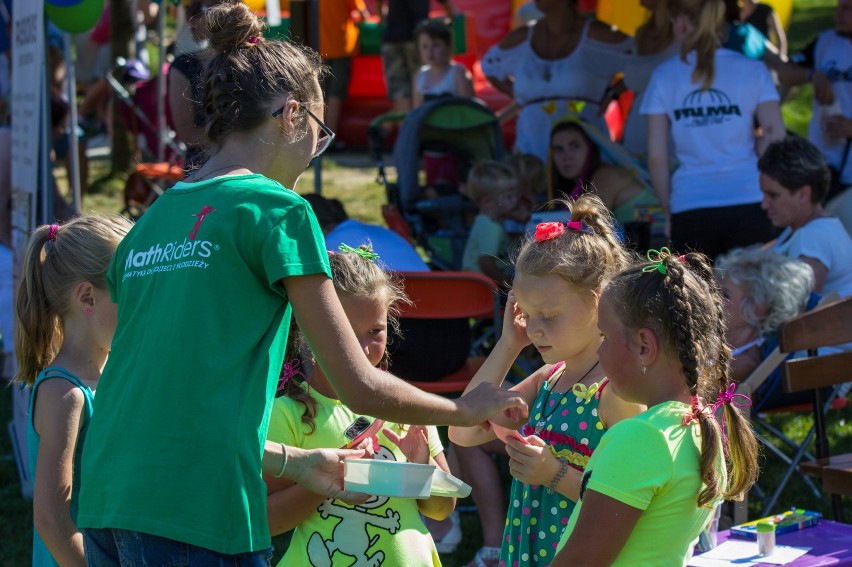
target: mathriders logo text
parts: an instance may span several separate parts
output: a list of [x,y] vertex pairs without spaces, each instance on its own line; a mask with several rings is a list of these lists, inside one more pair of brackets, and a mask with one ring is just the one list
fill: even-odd
[[686,127],[700,127],[725,123],[737,116],[742,116],[740,107],[734,103],[726,93],[717,89],[709,89],[705,90],[696,90],[687,95],[684,99],[682,108],[675,109],[674,114],[675,122],[685,121]]
[[191,232],[181,241],[153,244],[148,250],[138,251],[132,249],[128,252],[125,262],[124,280],[134,277],[141,277],[163,272],[170,272],[187,268],[198,268],[205,269],[210,265],[204,260],[211,257],[214,251],[220,250],[220,246],[214,244],[208,240],[197,240],[198,232],[207,215],[217,210],[206,204],[200,212],[192,215],[195,219]]
[[164,244],[158,243],[143,251],[130,250],[125,260],[125,272],[123,278],[139,277],[156,273],[173,271],[185,268],[206,268],[209,264],[204,260],[210,258],[214,251],[219,250],[220,246],[206,240],[198,240],[192,241],[185,237],[183,240]]

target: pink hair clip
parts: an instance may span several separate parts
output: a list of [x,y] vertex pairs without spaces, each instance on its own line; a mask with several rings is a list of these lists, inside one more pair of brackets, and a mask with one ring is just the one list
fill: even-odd
[[259,38],[257,36],[253,36],[248,39],[248,43],[252,44],[256,44],[259,42]]
[[56,241],[56,237],[59,229],[59,225],[55,224],[51,224],[49,230],[48,236],[48,240],[51,242],[55,242]]
[[539,223],[536,227],[534,237],[536,241],[543,242],[557,237],[564,233],[566,226],[560,222],[546,222],[544,223]]

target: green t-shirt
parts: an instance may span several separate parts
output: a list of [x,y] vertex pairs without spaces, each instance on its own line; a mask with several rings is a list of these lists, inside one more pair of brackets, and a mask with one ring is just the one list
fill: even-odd
[[463,253],[462,270],[481,272],[479,261],[480,257],[485,256],[495,257],[498,261],[498,265],[505,271],[509,271],[508,254],[509,243],[507,234],[501,223],[483,214],[478,214],[475,218]]
[[[584,473],[585,490],[592,490],[643,511],[628,540],[613,565],[634,566],[686,565],[700,532],[707,524],[713,512],[712,508],[698,507],[697,498],[702,486],[699,470],[699,459],[701,443],[700,429],[697,424],[685,427],[681,424],[683,416],[690,411],[689,405],[678,402],[666,402],[650,408],[642,414],[615,424],[604,436],[589,462]],[[582,497],[570,518],[557,548],[562,549],[573,530],[583,504]],[[718,469],[722,477],[722,487],[727,483],[720,448]]]
[[231,554],[267,549],[271,544],[266,517],[266,490],[261,475],[261,461],[271,405],[282,365],[292,309],[279,279],[308,274],[331,274],[322,234],[308,204],[300,196],[261,175],[220,177],[193,184],[180,183],[160,197],[120,243],[107,276],[110,292],[118,307],[118,322],[108,362],[104,370],[84,451],[78,525],[85,528],[116,528],[138,531],[201,546],[220,553]]
[[[287,551],[278,567],[319,565],[336,566],[363,565],[377,565],[417,567],[433,567],[441,565],[434,543],[420,516],[416,499],[374,497],[362,505],[354,506],[338,500],[327,499],[296,528]],[[331,399],[311,389],[311,395],[318,403],[318,412],[315,421],[317,426],[313,434],[301,420],[305,406],[291,398],[281,397],[274,401],[268,436],[269,440],[307,449],[324,448],[340,448],[350,440],[343,433],[360,417],[338,400]],[[400,461],[407,460],[398,448],[380,432],[378,439],[380,446],[374,457]],[[430,453],[433,457],[443,450],[436,428],[429,426],[428,431]],[[386,423],[384,427],[401,435],[402,429],[399,425]]]

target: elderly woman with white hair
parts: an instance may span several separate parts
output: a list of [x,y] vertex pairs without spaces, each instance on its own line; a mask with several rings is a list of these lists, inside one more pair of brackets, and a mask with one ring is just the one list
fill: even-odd
[[[750,247],[735,249],[717,258],[715,263],[716,277],[723,291],[727,327],[726,337],[732,350],[732,375],[736,383],[746,379],[751,373],[777,345],[776,333],[783,322],[798,315],[811,306],[816,297],[810,297],[814,284],[814,275],[810,266],[801,260],[789,258],[770,249]],[[770,380],[756,393],[759,399],[775,393]]]

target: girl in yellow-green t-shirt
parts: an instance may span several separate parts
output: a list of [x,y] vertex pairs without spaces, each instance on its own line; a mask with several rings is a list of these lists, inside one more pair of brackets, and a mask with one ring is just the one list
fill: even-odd
[[708,257],[697,252],[680,256],[665,249],[648,252],[649,263],[628,268],[616,275],[601,293],[597,324],[603,338],[597,354],[614,392],[627,401],[646,405],[649,409],[635,417],[621,421],[608,430],[586,467],[580,485],[580,498],[565,528],[551,567],[579,565],[686,565],[699,535],[722,499],[739,500],[753,484],[758,474],[758,444],[747,420],[738,409],[750,403],[746,397],[735,393],[735,385],[730,379],[730,351],[724,339],[723,303]]
[[[267,503],[270,532],[274,535],[296,528],[281,565],[404,565],[420,567],[441,565],[435,545],[419,514],[440,520],[448,517],[455,507],[455,498],[435,496],[419,500],[375,496],[363,504],[352,504],[313,493],[289,481],[268,478],[269,494]],[[305,381],[290,366],[285,368],[282,388],[285,395],[275,400],[268,432],[268,440],[306,449],[346,447],[352,444],[375,419],[356,414],[341,402],[318,365]],[[368,247],[353,249],[343,246],[344,251],[330,254],[330,263],[336,290],[351,325],[372,365],[383,367],[387,365],[387,325],[395,323],[394,314],[396,305],[407,300],[399,282],[374,263],[376,256]],[[449,471],[436,428],[385,423],[360,445],[374,453],[373,458],[434,464],[445,471]]]

